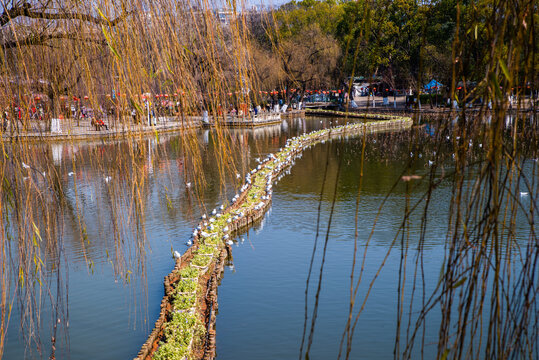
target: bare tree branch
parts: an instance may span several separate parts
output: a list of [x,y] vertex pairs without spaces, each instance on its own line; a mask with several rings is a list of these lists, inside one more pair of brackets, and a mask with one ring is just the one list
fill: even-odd
[[94,43],[100,45],[106,45],[106,41],[103,39],[98,39],[85,37],[78,35],[70,33],[56,33],[54,34],[40,34],[38,35],[32,34],[21,40],[17,41],[16,40],[8,41],[2,44],[2,47],[6,49],[13,48],[20,46],[36,46],[45,45],[49,40],[58,39],[66,39],[70,40],[83,42]]
[[125,11],[113,20],[108,20],[104,18],[92,16],[87,14],[72,12],[49,12],[44,10],[32,11],[32,5],[27,2],[15,6],[8,10],[4,9],[4,11],[0,17],[0,27],[5,25],[14,19],[20,17],[26,17],[35,19],[58,20],[78,20],[99,25],[106,25],[114,27],[128,16],[129,16],[131,12]]

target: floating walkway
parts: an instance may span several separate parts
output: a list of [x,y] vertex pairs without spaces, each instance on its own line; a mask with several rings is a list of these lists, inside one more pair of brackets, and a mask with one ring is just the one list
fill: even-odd
[[[232,234],[251,225],[262,218],[272,202],[272,183],[282,172],[294,164],[295,158],[308,148],[318,143],[332,139],[380,132],[406,130],[412,127],[412,121],[409,117],[385,116],[386,120],[344,125],[312,132],[288,140],[285,147],[276,154],[271,154],[246,176],[245,183],[229,203],[213,210],[211,214],[204,215],[192,235],[193,245],[182,255],[177,258],[174,269],[164,280],[165,294],[162,300],[160,314],[153,330],[135,360],[160,359],[213,359],[215,355],[215,312],[217,308],[217,286],[223,273],[225,261],[231,250]],[[364,119],[379,119],[379,117],[369,114],[361,114]]]

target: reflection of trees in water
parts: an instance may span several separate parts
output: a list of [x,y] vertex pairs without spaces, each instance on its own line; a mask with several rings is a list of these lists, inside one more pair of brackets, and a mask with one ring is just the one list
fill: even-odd
[[[434,117],[407,132],[371,135],[359,140],[349,139],[346,148],[326,143],[326,152],[307,151],[303,156],[315,156],[311,163],[326,163],[323,178],[330,184],[318,190],[321,200],[331,203],[340,186],[358,186],[357,209],[361,206],[362,196],[369,196],[376,187],[392,189],[381,202],[370,234],[365,240],[365,229],[359,228],[356,214],[356,244],[350,289],[351,298],[348,322],[343,333],[340,356],[349,358],[354,333],[371,291],[390,254],[397,252],[401,260],[396,284],[398,293],[393,310],[397,321],[395,331],[395,357],[416,358],[429,346],[435,346],[439,357],[514,357],[535,358],[538,352],[537,299],[537,267],[539,251],[535,224],[538,220],[537,204],[538,184],[537,180],[538,162],[537,124],[524,114],[514,115],[514,120],[508,124],[504,115],[490,116],[490,122],[481,121],[485,115],[463,112],[455,122],[448,116]],[[387,201],[396,194],[404,198],[402,220],[374,277],[366,279],[364,272],[369,246],[378,221],[385,211],[392,208]],[[430,236],[427,224],[438,216],[437,188],[451,186],[452,196],[446,201],[449,210],[444,257],[439,260],[441,266],[438,283],[433,287],[426,286],[432,279],[431,267],[423,267],[426,251],[424,247]],[[319,286],[306,300],[304,339],[300,352],[310,352],[317,316],[319,290]],[[309,271],[312,289],[323,284],[323,261],[322,268]],[[329,228],[317,232],[313,254],[323,252],[325,241],[317,238],[329,235]],[[426,328],[439,330],[439,344],[426,344]],[[361,158],[360,167],[348,172],[337,164],[357,164]],[[301,188],[317,193],[298,173]],[[376,169],[376,180],[368,176],[369,170]],[[411,238],[417,228],[421,229],[418,238]]]
[[[2,207],[4,239],[11,240],[1,242],[5,249],[2,266],[5,325],[9,317],[8,304],[13,301],[19,305],[15,314],[21,317],[22,334],[32,350],[37,342],[39,348],[46,349],[39,334],[40,308],[48,303],[53,311],[51,324],[59,324],[61,333],[53,332],[52,346],[59,337],[67,344],[67,325],[68,265],[83,264],[91,274],[97,265],[104,263],[109,264],[113,276],[126,284],[133,282],[133,294],[145,287],[146,272],[151,251],[146,236],[147,218],[166,213],[164,220],[176,225],[185,218],[193,221],[210,206],[229,197],[250,169],[251,154],[279,144],[274,142],[280,133],[280,126],[264,128],[212,131],[205,145],[199,132],[179,135],[144,136],[138,139],[86,142],[82,143],[14,144],[5,151],[22,160],[18,163],[3,162],[2,174],[5,181],[2,196],[2,203],[10,206]],[[146,307],[144,300],[135,302],[142,308]]]

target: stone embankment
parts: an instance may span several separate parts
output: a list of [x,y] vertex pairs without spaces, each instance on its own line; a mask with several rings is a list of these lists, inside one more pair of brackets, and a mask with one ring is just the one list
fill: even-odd
[[[165,295],[162,301],[160,315],[153,330],[137,356],[137,360],[156,359],[213,359],[215,355],[215,312],[218,306],[217,299],[217,285],[223,273],[225,261],[230,252],[232,234],[249,226],[263,217],[271,202],[273,182],[282,172],[294,164],[295,159],[307,148],[330,139],[363,135],[378,132],[395,131],[409,129],[413,121],[409,118],[393,116],[386,120],[344,125],[312,132],[288,140],[285,147],[276,154],[271,154],[246,176],[245,183],[227,205],[222,205],[208,214],[203,215],[200,222],[192,234],[192,246],[182,255],[176,254],[176,263],[174,269],[164,280]],[[362,115],[367,118],[379,118],[370,115]]]
[[202,118],[191,116],[183,119],[161,117],[159,122],[155,125],[139,124],[128,124],[126,121],[126,125],[119,124],[114,127],[106,129],[96,130],[95,127],[89,125],[88,121],[82,122],[80,126],[76,125],[77,121],[72,119],[67,120],[63,123],[62,128],[55,131],[40,131],[36,130],[28,131],[22,131],[18,133],[11,133],[7,131],[1,134],[0,140],[7,141],[17,138],[32,142],[51,141],[78,141],[96,139],[119,139],[138,135],[181,131],[191,129],[195,129],[200,127]]

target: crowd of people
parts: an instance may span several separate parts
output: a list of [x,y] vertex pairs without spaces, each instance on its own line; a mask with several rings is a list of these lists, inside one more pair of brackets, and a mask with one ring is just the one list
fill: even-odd
[[[134,124],[156,125],[160,119],[169,119],[183,113],[186,109],[180,99],[165,98],[160,96],[153,97],[148,95],[142,98],[142,102],[137,105],[133,102],[119,102],[111,98],[104,102],[108,105],[98,105],[89,101],[87,96],[83,98],[77,97],[69,98],[63,97],[55,104],[59,107],[54,111],[51,110],[51,101],[41,98],[28,105],[21,105],[15,104],[4,109],[2,116],[2,128],[4,132],[16,129],[44,129],[51,124],[52,119],[58,119],[62,122],[68,120],[77,126],[89,126],[96,130],[109,129],[117,123],[123,123],[128,121]],[[289,102],[292,109],[300,108],[303,103],[298,95],[288,99],[284,96],[272,96],[262,101],[254,102],[229,101],[227,105],[217,105],[217,116],[221,115],[237,117],[255,117],[261,114],[286,111]],[[212,105],[200,101],[198,115],[204,111],[212,112]],[[198,114],[195,107],[187,111],[192,115]]]

